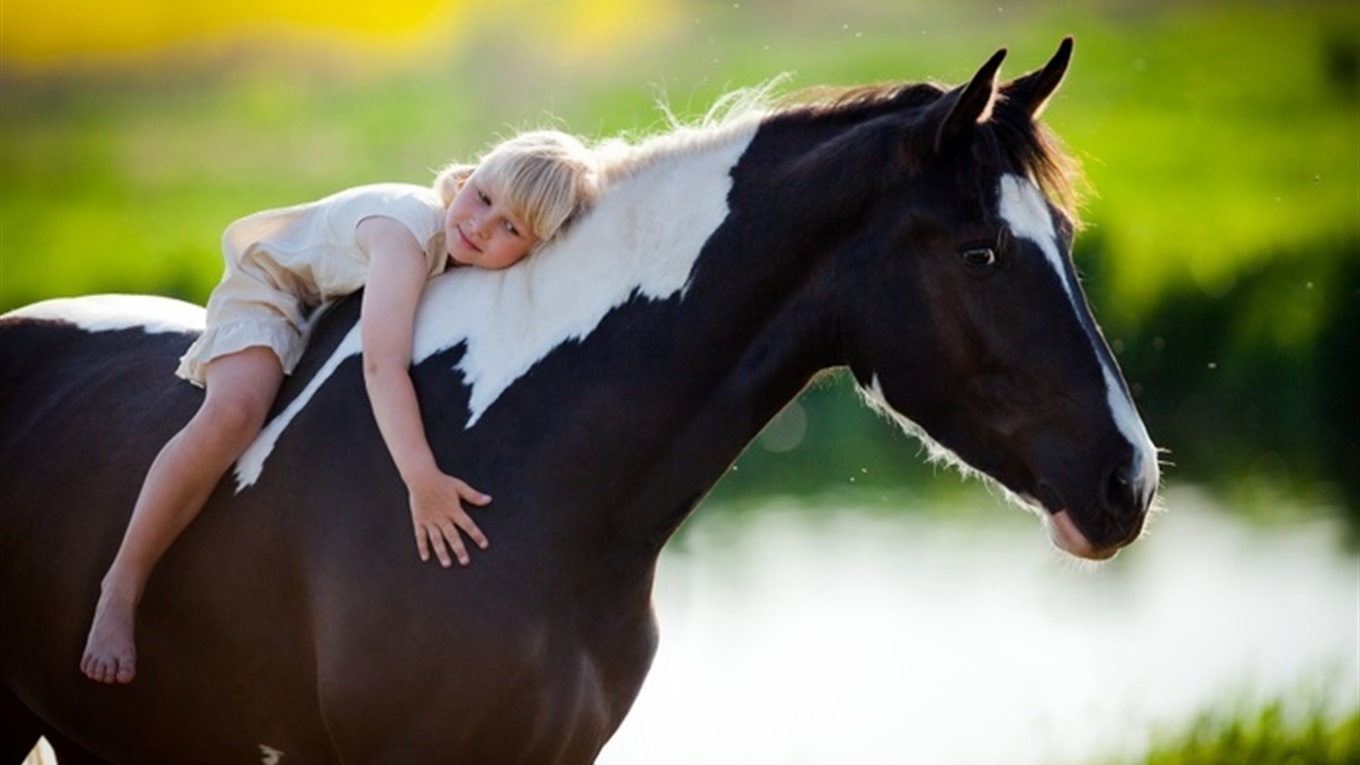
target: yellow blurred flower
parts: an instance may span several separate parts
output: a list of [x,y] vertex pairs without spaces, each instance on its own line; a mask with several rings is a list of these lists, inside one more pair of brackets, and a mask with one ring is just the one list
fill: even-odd
[[424,46],[455,44],[474,29],[487,27],[505,30],[523,29],[533,40],[557,45],[563,52],[584,54],[605,44],[637,42],[659,32],[673,17],[679,0],[512,0],[492,3],[445,0],[234,0],[200,3],[182,0],[6,0],[0,25],[0,58],[37,66],[150,52],[172,47],[182,49],[241,38],[309,38],[365,46],[412,49]]

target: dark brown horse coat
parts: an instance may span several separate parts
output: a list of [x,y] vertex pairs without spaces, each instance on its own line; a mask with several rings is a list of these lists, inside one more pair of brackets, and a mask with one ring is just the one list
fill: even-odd
[[833,101],[785,108],[648,141],[612,167],[606,196],[566,239],[508,272],[452,275],[430,283],[418,322],[413,373],[432,446],[442,466],[496,497],[476,518],[493,543],[466,570],[446,571],[416,558],[404,488],[385,450],[364,394],[356,329],[358,299],[342,300],[321,320],[303,364],[284,388],[272,422],[154,573],[138,616],[139,677],[128,687],[90,683],[77,668],[102,573],[112,558],[151,457],[197,408],[201,393],[171,375],[193,335],[196,310],[154,298],[89,298],[40,304],[0,318],[0,764],[17,762],[43,734],[65,763],[590,763],[626,716],[657,647],[650,599],[655,561],[664,543],[758,430],[824,368],[847,365],[870,399],[922,436],[1035,505],[1057,544],[1079,556],[1104,557],[1136,538],[1157,484],[1156,456],[1070,266],[1071,225],[1058,203],[1062,164],[1033,120],[1067,68],[1068,41],[1045,69],[998,88],[996,55],[965,88],[919,85],[859,90]]

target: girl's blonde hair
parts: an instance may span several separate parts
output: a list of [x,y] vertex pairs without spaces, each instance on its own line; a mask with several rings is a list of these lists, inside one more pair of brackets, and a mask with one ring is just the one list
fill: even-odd
[[596,157],[579,139],[558,131],[540,130],[521,134],[496,145],[474,165],[452,164],[440,170],[433,185],[446,207],[465,184],[474,177],[496,189],[512,212],[528,225],[541,244],[554,238],[594,202],[599,192],[599,174]]

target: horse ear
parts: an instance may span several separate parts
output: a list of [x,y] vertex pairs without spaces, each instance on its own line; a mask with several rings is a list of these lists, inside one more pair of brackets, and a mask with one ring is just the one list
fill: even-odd
[[997,95],[996,76],[1007,51],[1003,48],[997,51],[978,71],[967,85],[950,91],[939,102],[942,108],[947,106],[949,110],[941,122],[935,137],[935,149],[938,153],[974,127],[990,118],[993,104]]
[[1025,75],[1003,86],[1002,93],[1010,100],[1024,107],[1034,120],[1038,118],[1061,83],[1070,63],[1073,47],[1073,38],[1069,36],[1063,39],[1056,53],[1042,70]]

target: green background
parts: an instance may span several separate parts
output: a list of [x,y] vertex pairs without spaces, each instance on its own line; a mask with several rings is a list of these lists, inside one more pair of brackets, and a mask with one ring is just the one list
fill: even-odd
[[[381,180],[424,182],[447,160],[471,158],[495,138],[529,126],[552,125],[593,137],[661,129],[660,97],[681,117],[700,115],[720,93],[790,74],[789,88],[909,80],[964,81],[996,47],[1008,47],[1007,77],[1042,66],[1065,34],[1076,36],[1076,56],[1067,81],[1045,116],[1086,170],[1090,188],[1075,256],[1094,306],[1159,446],[1168,450],[1167,481],[1207,484],[1237,511],[1267,520],[1289,511],[1348,517],[1352,548],[1360,537],[1360,346],[1360,2],[905,2],[886,0],[686,1],[668,3],[664,26],[583,49],[554,43],[550,20],[534,2],[515,2],[506,16],[483,18],[450,44],[399,57],[359,56],[342,46],[277,45],[267,36],[39,67],[0,57],[0,311],[50,297],[102,292],[157,293],[203,303],[221,273],[219,236],[226,223],[252,211],[312,199],[346,186]],[[717,490],[723,496],[911,485],[930,492],[953,492],[958,482],[931,475],[911,442],[864,409],[841,375],[831,375],[815,386],[751,448]],[[1160,762],[1257,761],[1340,762],[1360,748],[1360,718],[1351,718],[1344,733],[1280,731],[1278,709],[1200,722]]]
[[[1214,484],[1245,509],[1272,506],[1282,495],[1360,518],[1360,452],[1356,336],[1360,323],[1360,6],[1353,2],[1156,3],[923,3],[689,2],[671,6],[667,29],[584,52],[547,43],[530,2],[459,35],[458,44],[391,61],[349,55],[344,48],[271,46],[267,37],[42,70],[5,60],[0,129],[0,311],[48,297],[98,292],[156,292],[202,303],[220,274],[219,235],[227,222],[254,210],[311,199],[349,185],[380,180],[425,181],[447,159],[474,157],[489,141],[524,127],[552,124],[592,137],[661,127],[660,97],[681,117],[696,115],[727,90],[790,74],[789,87],[922,79],[961,82],[998,46],[1010,48],[1005,75],[1042,66],[1063,34],[1075,34],[1078,49],[1067,82],[1045,116],[1086,168],[1090,190],[1075,255],[1094,305],[1159,445],[1168,450],[1168,479]],[[788,452],[752,449],[742,462],[761,466],[721,491],[767,491],[857,480],[898,482],[917,467],[903,439],[862,411],[844,383],[834,376],[802,399],[807,434]]]

